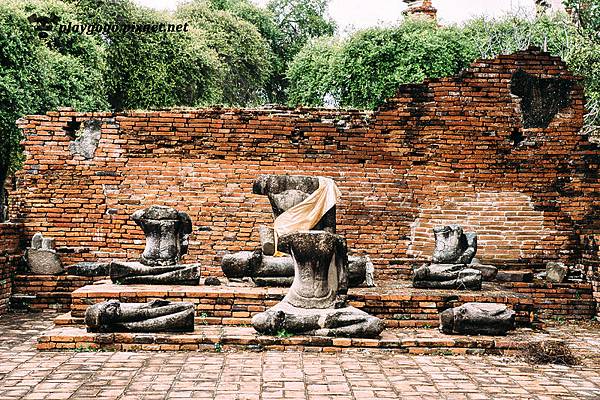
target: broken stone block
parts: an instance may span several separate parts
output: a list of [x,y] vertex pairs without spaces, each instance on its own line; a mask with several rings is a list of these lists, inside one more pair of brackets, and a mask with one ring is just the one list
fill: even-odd
[[480,271],[482,275],[483,281],[488,282],[494,281],[496,277],[498,272],[498,268],[494,266],[490,265],[485,265],[477,263],[473,263],[468,265],[468,268],[473,269]]
[[475,269],[469,268],[463,264],[432,264],[422,266],[414,271],[413,283],[413,287],[424,289],[447,289],[470,290],[481,290],[483,278],[481,272]]
[[138,332],[143,333],[166,332],[193,332],[194,326],[195,307],[193,303],[175,302],[164,300],[157,300],[147,303],[122,303],[116,300],[113,300],[92,305],[86,309],[85,320],[88,332],[102,333],[115,332]]
[[45,275],[57,275],[62,273],[63,271],[62,263],[59,256],[54,248],[54,238],[46,238],[40,233],[36,233],[33,237],[31,243],[31,247],[27,249],[25,254],[29,270],[32,274]]
[[440,329],[443,333],[448,334],[485,335],[506,335],[508,331],[515,329],[515,312],[504,304],[490,303],[465,303],[462,306],[448,309],[440,313]]
[[84,121],[82,128],[77,133],[77,137],[69,146],[69,150],[72,155],[80,155],[87,159],[93,159],[101,137],[101,122],[97,120]]
[[546,265],[546,280],[550,282],[557,283],[563,283],[567,276],[569,271],[569,267],[564,264],[560,262],[548,262]]
[[534,275],[532,271],[510,270],[499,270],[496,276],[496,280],[500,282],[533,282],[533,276]]
[[221,281],[216,277],[207,277],[204,282],[204,285],[209,286],[219,286],[221,285]]

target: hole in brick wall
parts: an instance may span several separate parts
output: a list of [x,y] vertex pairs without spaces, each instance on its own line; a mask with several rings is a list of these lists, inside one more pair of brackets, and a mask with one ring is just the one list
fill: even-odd
[[66,134],[72,139],[70,140],[75,140],[77,136],[77,133],[81,127],[81,122],[76,121],[76,120],[75,116],[71,119],[72,120],[67,122],[67,124],[64,129],[65,129]]
[[305,136],[304,131],[300,131],[302,130],[296,128],[296,129],[293,130],[290,137],[290,140],[292,144],[298,144],[301,142],[300,141],[304,140]]
[[521,110],[524,128],[546,128],[559,111],[570,104],[570,93],[572,86],[572,82],[564,79],[554,78],[538,78],[520,69],[513,74],[511,81],[511,93],[521,98]]
[[364,165],[366,164],[367,160],[365,159],[359,159],[358,162],[359,164]]
[[324,139],[324,145],[332,145],[334,144],[334,140],[332,136],[326,136]]
[[520,129],[516,128],[515,128],[511,134],[510,139],[514,147],[517,147],[522,141],[523,143],[524,137],[523,133]]

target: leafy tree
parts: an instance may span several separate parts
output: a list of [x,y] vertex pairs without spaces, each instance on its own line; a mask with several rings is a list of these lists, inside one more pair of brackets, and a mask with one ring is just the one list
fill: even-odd
[[[96,37],[105,43],[107,58],[106,80],[108,87],[108,96],[111,106],[115,109],[141,109],[180,106],[196,106],[220,101],[222,96],[223,67],[215,51],[208,46],[204,32],[192,28],[187,32],[141,32],[120,30],[108,32],[96,32]],[[129,0],[79,0],[76,4],[81,17],[87,23],[100,25],[109,24],[124,26],[131,25],[184,24],[184,22],[176,19],[167,14],[137,6]]]
[[581,28],[582,32],[595,42],[600,42],[600,1],[596,0],[563,0],[563,3],[567,9],[571,12],[578,26]]
[[279,27],[283,34],[283,38],[282,47],[286,55],[286,61],[290,61],[310,39],[325,36],[330,36],[334,34],[336,29],[335,22],[327,16],[328,0],[271,0],[266,6],[273,14]]
[[339,93],[335,81],[335,67],[340,51],[340,45],[334,38],[326,37],[325,38],[315,39],[305,46],[296,56],[290,64],[287,73],[290,85],[288,89],[288,101],[292,106],[297,104],[308,105],[315,105],[319,106],[325,104],[327,98],[339,99]]
[[56,0],[34,1],[10,1],[0,2],[0,209],[5,202],[2,198],[4,192],[3,187],[7,174],[19,167],[21,156],[20,142],[21,134],[14,122],[23,115],[41,113],[62,106],[70,106],[80,110],[100,110],[108,108],[103,78],[104,62],[104,54],[102,46],[92,38],[84,35],[60,33],[50,29],[42,36],[35,30],[36,24],[27,20],[33,15],[40,18],[76,23],[75,11],[73,7]]
[[208,46],[216,52],[224,67],[224,73],[222,85],[223,100],[226,104],[235,105],[245,105],[263,102],[266,98],[265,86],[271,76],[273,54],[267,42],[261,35],[255,26],[227,11],[214,10],[205,1],[196,1],[179,6],[176,15],[182,20],[188,21],[201,32]]
[[475,58],[473,46],[462,37],[459,29],[452,27],[447,28],[437,27],[434,23],[420,20],[407,19],[397,26],[389,28],[372,28],[358,32],[342,44],[339,56],[336,61],[334,81],[339,95],[339,103],[343,106],[366,108],[374,108],[387,98],[394,95],[399,85],[407,83],[417,83],[425,79],[452,75],[457,73]]

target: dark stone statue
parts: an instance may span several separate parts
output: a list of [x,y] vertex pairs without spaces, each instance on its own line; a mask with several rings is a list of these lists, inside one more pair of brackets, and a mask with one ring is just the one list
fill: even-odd
[[143,230],[146,236],[146,245],[140,260],[143,265],[154,266],[175,265],[188,251],[188,240],[192,230],[192,225],[191,220],[187,214],[169,207],[157,206],[152,206],[145,209],[136,211],[131,217]]
[[143,253],[140,258],[140,262],[129,262],[113,261],[110,266],[110,277],[113,282],[125,284],[166,284],[199,285],[200,279],[200,266],[196,264],[188,265],[181,265],[177,264],[188,251],[188,240],[192,230],[192,224],[188,215],[169,207],[157,206],[152,206],[145,209],[137,211],[132,215],[132,219],[143,229],[146,236],[146,245]]
[[347,304],[348,275],[347,266],[347,249],[345,240],[341,237],[325,231],[309,231],[288,234],[280,238],[280,248],[293,256],[295,274],[293,283],[284,299],[272,308],[255,316],[252,321],[254,327],[259,333],[273,335],[283,330],[296,334],[327,336],[377,337],[385,327],[381,320]]
[[507,332],[515,328],[515,312],[504,304],[488,303],[467,303],[459,307],[447,309],[440,314],[440,329],[443,333],[450,334],[483,335],[506,335]]
[[433,255],[433,262],[439,264],[469,264],[475,256],[477,249],[477,235],[474,233],[463,233],[463,229],[457,225],[449,225],[451,226],[438,227],[434,228],[435,244],[435,249]]
[[122,303],[115,300],[94,304],[86,309],[85,320],[88,332],[140,332],[144,333],[165,332],[190,332],[194,330],[194,321],[195,309],[193,303],[177,303],[164,300],[157,300],[147,303]]
[[414,271],[413,284],[414,288],[442,289],[481,290],[482,282],[494,280],[498,272],[497,268],[493,266],[480,264],[475,257],[477,250],[477,236],[474,232],[464,233],[462,228],[456,224],[447,226],[434,228],[435,246],[431,264],[422,266]]

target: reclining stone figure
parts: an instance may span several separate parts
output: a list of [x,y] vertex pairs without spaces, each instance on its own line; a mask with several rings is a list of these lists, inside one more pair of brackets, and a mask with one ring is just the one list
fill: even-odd
[[[241,252],[224,256],[222,263],[222,270],[229,279],[239,279],[250,276],[257,286],[275,286],[290,287],[294,276],[293,260],[288,256],[282,256],[272,257],[283,249],[276,245],[276,237],[273,227],[260,226],[259,231],[261,246],[257,252]],[[275,220],[284,213],[303,202],[320,187],[320,178],[309,176],[271,175],[263,175],[255,180],[253,187],[253,194],[268,196]],[[368,286],[374,286],[373,279],[373,265],[367,256],[355,257],[351,256],[349,266],[349,283],[351,287],[360,286],[365,280]],[[336,233],[336,207],[332,206],[320,219],[316,224],[308,229],[315,230],[321,230],[332,233]]]
[[385,327],[381,320],[347,304],[347,248],[345,240],[340,236],[324,231],[308,231],[287,234],[280,238],[279,248],[293,256],[295,273],[293,283],[284,299],[279,303],[267,311],[254,316],[252,322],[255,329],[262,334],[274,335],[283,330],[296,334],[326,336],[377,337]]
[[88,332],[140,332],[144,333],[163,332],[190,332],[194,330],[194,321],[195,309],[193,303],[177,303],[164,300],[157,300],[147,303],[121,303],[117,299],[92,305],[86,309],[85,320]]
[[447,309],[440,314],[440,329],[443,333],[450,334],[485,335],[506,335],[507,332],[515,328],[515,312],[504,304],[490,303],[466,303],[459,307]]
[[166,284],[199,285],[200,279],[200,266],[196,264],[188,265],[182,265],[178,264],[183,255],[187,254],[189,236],[192,231],[192,224],[188,215],[169,207],[157,206],[153,206],[137,211],[132,215],[132,219],[143,229],[146,236],[146,245],[139,262],[129,262],[113,261],[110,266],[110,277],[113,282],[127,284]]

